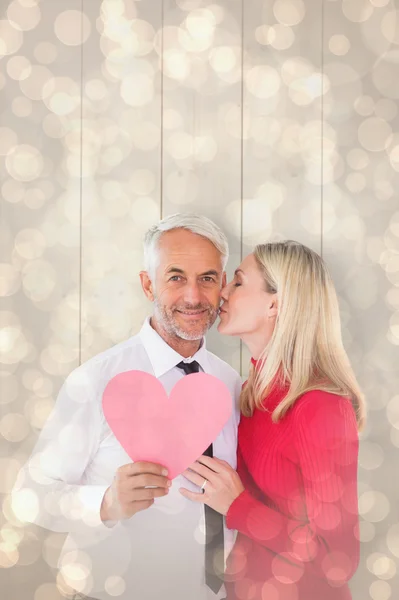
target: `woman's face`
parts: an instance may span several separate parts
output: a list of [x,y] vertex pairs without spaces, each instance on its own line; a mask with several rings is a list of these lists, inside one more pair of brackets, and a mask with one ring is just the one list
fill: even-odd
[[220,308],[220,321],[217,328],[219,332],[225,335],[238,336],[245,342],[250,342],[248,345],[254,356],[255,346],[264,346],[257,351],[262,351],[270,339],[274,329],[277,312],[277,295],[268,293],[265,288],[265,282],[253,254],[249,254],[243,261],[236,271],[233,281],[226,285],[221,292],[223,303]]

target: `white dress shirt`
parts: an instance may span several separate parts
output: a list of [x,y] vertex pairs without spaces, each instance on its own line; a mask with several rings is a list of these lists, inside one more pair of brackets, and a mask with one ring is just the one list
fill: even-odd
[[[57,532],[69,532],[59,560],[60,573],[67,585],[88,596],[102,600],[113,598],[124,600],[213,600],[225,597],[224,585],[216,596],[205,584],[205,545],[204,505],[184,498],[178,491],[180,487],[200,491],[182,475],[174,479],[168,495],[157,499],[150,508],[110,527],[100,521],[100,508],[104,494],[119,467],[132,461],[110,430],[102,412],[102,396],[104,388],[111,378],[124,371],[141,370],[156,375],[168,394],[185,372],[175,367],[183,358],[162,339],[151,326],[148,317],[139,334],[90,359],[69,375],[60,391],[52,414],[42,432],[29,460],[19,475],[12,496],[13,507],[17,517]],[[241,388],[241,378],[229,365],[208,351],[204,342],[197,353],[187,361],[196,360],[204,372],[216,376],[226,384],[231,393],[233,409],[230,419],[213,444],[214,455],[236,468],[237,427],[239,420],[238,399]],[[225,527],[225,558],[234,544],[234,532]]]

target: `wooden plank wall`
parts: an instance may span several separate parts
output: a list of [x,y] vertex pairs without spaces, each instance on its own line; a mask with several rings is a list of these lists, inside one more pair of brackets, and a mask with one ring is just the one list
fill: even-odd
[[[86,359],[137,332],[150,307],[142,295],[137,274],[142,266],[142,239],[146,229],[162,217],[175,212],[200,212],[215,220],[226,231],[230,244],[229,278],[240,261],[260,241],[293,238],[320,252],[330,266],[339,295],[345,344],[369,403],[369,422],[362,436],[359,466],[359,502],[362,549],[361,565],[351,585],[354,599],[389,600],[399,593],[399,497],[395,474],[398,456],[399,272],[399,155],[398,76],[399,13],[394,1],[384,0],[208,0],[68,0],[4,0],[0,10],[0,139],[1,215],[0,228],[1,360],[0,475],[2,499],[0,526],[0,580],[7,599],[59,600],[63,586],[57,586],[55,567],[62,536],[22,526],[11,510],[8,495],[20,465],[26,460],[67,374]],[[210,332],[208,347],[247,377],[249,355],[239,341]]]

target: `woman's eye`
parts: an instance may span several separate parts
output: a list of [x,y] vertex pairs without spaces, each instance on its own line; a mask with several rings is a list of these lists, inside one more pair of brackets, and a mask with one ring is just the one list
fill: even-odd
[[238,287],[242,285],[242,284],[237,282],[237,283],[234,284],[234,287]]

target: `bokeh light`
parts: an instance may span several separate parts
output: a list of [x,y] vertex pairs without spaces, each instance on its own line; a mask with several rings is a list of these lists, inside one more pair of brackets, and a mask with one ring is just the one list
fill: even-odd
[[[274,0],[270,3],[187,0],[153,3],[111,0],[64,3],[47,0],[5,0],[0,22],[0,89],[5,95],[0,132],[0,195],[2,200],[0,278],[0,296],[4,305],[0,314],[0,432],[8,453],[0,458],[0,493],[4,495],[0,525],[0,568],[16,569],[15,594],[25,598],[28,585],[18,574],[26,566],[32,600],[54,600],[71,596],[73,587],[90,597],[93,584],[90,562],[84,552],[71,553],[50,583],[47,567],[55,570],[63,539],[57,533],[40,536],[26,524],[39,513],[39,499],[21,482],[21,489],[9,498],[18,473],[50,415],[63,380],[82,362],[136,332],[150,309],[143,296],[137,275],[142,266],[142,240],[145,230],[167,213],[197,211],[212,217],[228,234],[231,252],[230,272],[257,242],[294,238],[322,253],[332,273],[339,297],[344,343],[367,400],[370,420],[361,436],[359,459],[359,495],[361,562],[353,583],[354,600],[394,600],[399,590],[399,536],[397,483],[394,476],[399,439],[398,355],[399,349],[399,110],[399,10],[392,0],[328,0],[321,5],[299,0]],[[212,331],[210,349],[246,375],[249,356],[236,338],[221,339]],[[45,453],[32,460],[29,474],[45,485],[47,480],[36,468],[43,464],[57,470],[57,457]],[[127,585],[123,575],[112,575],[104,583],[109,596],[119,598]],[[276,600],[282,589],[269,582],[263,590],[265,598]],[[77,514],[79,507],[60,499],[58,511]],[[66,444],[77,432],[67,427],[59,443]],[[239,592],[243,598],[251,593],[245,582]],[[298,600],[294,583],[288,600]]]

